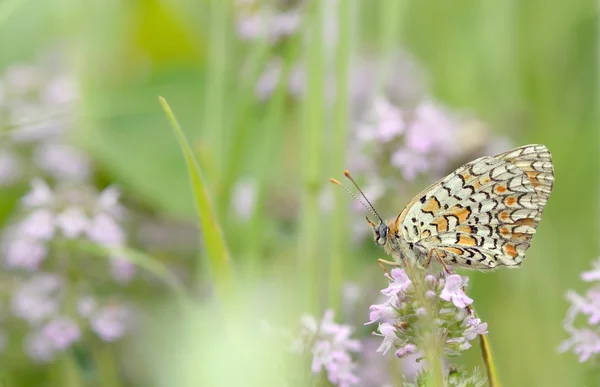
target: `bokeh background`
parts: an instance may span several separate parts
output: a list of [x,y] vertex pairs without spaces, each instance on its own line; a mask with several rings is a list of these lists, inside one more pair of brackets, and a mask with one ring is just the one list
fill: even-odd
[[[470,273],[470,294],[482,319],[487,322],[500,376],[505,386],[574,386],[599,384],[592,366],[578,363],[574,354],[558,354],[557,347],[567,336],[561,324],[568,307],[563,295],[567,289],[584,290],[579,274],[598,256],[598,190],[597,5],[592,1],[559,2],[502,0],[438,2],[434,1],[154,0],[85,2],[79,1],[7,0],[0,2],[0,129],[0,220],[4,226],[3,281],[1,377],[10,385],[87,386],[243,385],[244,357],[267,344],[242,329],[240,336],[225,338],[213,311],[215,274],[209,270],[183,155],[157,97],[167,98],[190,142],[201,167],[236,270],[235,288],[245,294],[236,321],[247,327],[271,312],[291,327],[303,311],[320,316],[327,307],[336,310],[336,320],[356,326],[356,335],[367,340],[373,328],[362,326],[385,281],[375,260],[384,254],[373,245],[362,210],[351,197],[327,181],[349,167],[384,217],[394,217],[417,192],[466,161],[528,143],[542,143],[552,151],[556,174],[554,190],[524,264],[517,270]],[[64,204],[73,200],[95,214],[107,210],[118,224],[118,243],[87,237],[108,247],[129,247],[141,256],[133,265],[130,258],[108,260],[93,246],[57,233],[45,237],[51,247],[40,263],[23,263],[32,253],[31,247],[14,260],[9,246],[14,225],[28,213],[21,200],[35,177],[43,178]],[[69,341],[73,326],[57,328],[68,345],[58,350],[27,344],[42,320],[56,315],[71,317],[79,327]],[[55,275],[62,299],[17,301],[24,285],[43,272]],[[193,313],[181,312],[176,295],[182,291],[206,307]],[[86,317],[81,302],[92,299],[94,305],[127,310]],[[482,366],[478,348],[472,348],[458,363]],[[121,191],[119,215],[110,190],[99,198],[97,193],[114,185]],[[400,362],[391,355],[374,362]],[[276,360],[261,367],[276,368]],[[38,307],[38,321],[30,323]]]

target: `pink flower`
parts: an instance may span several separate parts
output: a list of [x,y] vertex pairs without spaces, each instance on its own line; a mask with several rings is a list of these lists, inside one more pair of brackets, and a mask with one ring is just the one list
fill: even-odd
[[381,293],[387,296],[395,295],[400,292],[404,292],[413,284],[403,269],[399,268],[395,268],[391,270],[391,275],[386,275],[391,281],[388,287],[382,290]]
[[102,340],[109,342],[116,341],[124,336],[131,323],[131,311],[123,305],[109,305],[97,309],[93,314],[91,318],[91,328]]
[[396,333],[396,328],[392,325],[388,323],[383,323],[379,325],[378,331],[383,338],[383,342],[382,343],[377,350],[377,352],[382,352],[383,356],[389,351],[397,340]]
[[593,268],[592,270],[581,273],[581,277],[584,281],[589,282],[596,281],[600,281],[600,258],[593,263]]
[[57,225],[64,235],[66,237],[70,239],[76,238],[85,233],[89,226],[90,221],[83,209],[79,207],[71,206],[59,214],[56,218]]
[[21,201],[25,208],[42,207],[48,206],[52,204],[54,197],[52,191],[46,183],[46,182],[40,179],[34,179],[31,183],[32,188],[21,200]]
[[[48,254],[47,248],[43,242],[37,241],[27,238],[23,238],[15,237],[15,239],[8,237],[6,243],[3,247],[5,256],[4,257],[4,262],[8,268],[19,268],[31,271],[37,270]],[[14,234],[15,233],[9,233],[9,235]]]
[[417,352],[417,347],[413,344],[408,344],[402,347],[401,347],[397,350],[395,355],[399,358],[404,358],[410,355],[418,353]]
[[103,213],[95,215],[91,220],[91,223],[87,230],[87,235],[90,240],[109,247],[115,247],[122,246],[125,241],[125,235],[120,225],[110,216]]
[[294,347],[301,349],[308,347],[312,353],[312,360],[311,369],[313,373],[318,373],[325,369],[329,382],[337,386],[343,387],[356,385],[359,381],[356,375],[356,365],[353,361],[350,353],[359,351],[361,347],[361,343],[357,340],[351,338],[352,330],[350,326],[337,324],[332,320],[334,316],[333,311],[329,310],[325,312],[323,319],[319,322],[312,316],[304,316],[302,319],[302,326],[303,330],[301,343],[295,343]]
[[56,349],[63,350],[69,347],[69,346],[80,338],[81,332],[79,327],[74,320],[68,317],[61,316],[53,319],[42,328],[41,333],[43,335],[53,344]]
[[47,209],[37,209],[29,214],[26,218],[22,220],[18,227],[18,231],[22,233],[26,237],[40,241],[47,241],[53,238],[55,230],[55,218],[53,212]]
[[451,301],[456,307],[460,308],[464,308],[469,305],[474,301],[466,295],[462,289],[463,285],[463,278],[459,275],[453,274],[446,277],[445,286],[440,295],[440,298],[446,301]]

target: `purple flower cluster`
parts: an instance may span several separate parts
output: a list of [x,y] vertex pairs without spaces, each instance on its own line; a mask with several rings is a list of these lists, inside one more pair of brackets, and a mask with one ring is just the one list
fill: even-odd
[[[2,248],[5,266],[11,269],[18,268],[33,272],[40,267],[50,252],[48,242],[57,238],[74,239],[83,238],[108,247],[123,247],[126,243],[126,235],[120,224],[123,214],[123,210],[118,201],[119,193],[114,187],[109,187],[97,195],[90,187],[76,188],[69,186],[60,187],[55,193],[43,180],[34,180],[30,191],[21,201],[23,212],[19,220],[9,225],[3,239]],[[113,278],[122,283],[130,281],[135,274],[135,266],[123,257],[113,256],[110,261]]]
[[363,148],[378,148],[377,153],[384,154],[389,157],[385,162],[399,169],[405,180],[413,180],[421,174],[442,172],[450,159],[456,155],[457,133],[460,129],[459,122],[440,106],[428,100],[423,101],[413,108],[399,108],[386,99],[380,98],[375,100],[373,107],[364,123],[358,127],[357,138]]
[[361,349],[360,341],[350,338],[353,330],[350,326],[337,324],[333,321],[334,315],[333,310],[327,310],[322,320],[318,321],[312,316],[306,315],[301,319],[302,327],[300,336],[292,345],[294,351],[301,353],[311,352],[312,356],[312,362],[311,369],[314,374],[320,374],[324,369],[330,383],[337,386],[346,387],[359,384],[359,380],[356,375],[357,367],[350,353],[357,352]]
[[[593,270],[582,272],[581,277],[583,281],[593,283],[583,296],[571,290],[567,291],[566,296],[571,305],[566,315],[564,323],[564,329],[572,336],[559,345],[559,352],[565,352],[571,349],[578,356],[580,362],[585,362],[592,358],[596,358],[600,351],[600,258],[594,262]],[[587,326],[581,327],[575,327],[576,321],[579,316],[586,319]]]
[[[112,186],[99,193],[85,184],[63,183],[53,191],[43,180],[35,179],[30,190],[22,199],[20,213],[15,220],[7,225],[2,236],[2,262],[16,281],[10,296],[10,309],[14,317],[27,323],[31,330],[24,339],[24,350],[35,362],[48,362],[54,359],[57,353],[66,349],[82,338],[87,327],[104,341],[115,341],[123,336],[132,323],[131,308],[122,303],[112,300],[102,300],[86,294],[93,289],[93,281],[70,281],[64,274],[67,267],[72,271],[89,266],[84,263],[85,255],[77,253],[77,261],[73,261],[73,253],[52,242],[63,240],[84,239],[108,247],[124,247],[126,243],[126,234],[121,223],[125,213],[119,202],[119,191]],[[131,281],[136,273],[136,267],[124,257],[115,255],[109,259],[112,279],[121,284]]]
[[428,274],[414,282],[403,269],[395,268],[386,276],[390,282],[388,286],[380,292],[388,298],[384,303],[370,306],[370,321],[366,324],[379,323],[377,335],[381,336],[383,340],[377,351],[384,354],[395,347],[397,357],[402,358],[417,353],[424,341],[422,335],[425,330],[421,329],[426,322],[434,322],[436,334],[443,344],[445,354],[449,356],[457,356],[463,351],[471,347],[470,342],[479,335],[487,333],[487,323],[483,323],[465,308],[473,302],[462,290],[467,284],[467,278],[456,274],[435,276]]
[[0,185],[4,186],[27,180],[35,176],[40,176],[61,181],[84,181],[89,178],[92,164],[85,153],[71,146],[67,139],[73,120],[73,105],[77,98],[77,88],[71,77],[65,74],[49,71],[47,67],[19,64],[8,68],[0,78],[0,130],[4,131],[0,147]]
[[265,41],[271,44],[275,44],[285,38],[295,34],[299,29],[302,19],[301,7],[284,10],[278,10],[269,8],[262,2],[250,0],[238,0],[236,3],[236,26],[238,37],[243,40],[248,41]]
[[[131,309],[123,304],[112,302],[99,306],[97,301],[89,296],[76,297],[76,305],[72,305],[67,294],[69,290],[68,285],[62,277],[56,274],[42,272],[38,272],[18,284],[12,293],[10,309],[14,317],[27,323],[31,330],[24,339],[24,350],[34,361],[43,363],[52,361],[58,352],[63,351],[82,338],[86,326],[104,341],[113,341],[123,337],[127,330],[131,325]],[[78,313],[72,316],[67,313],[72,309],[77,309]]]

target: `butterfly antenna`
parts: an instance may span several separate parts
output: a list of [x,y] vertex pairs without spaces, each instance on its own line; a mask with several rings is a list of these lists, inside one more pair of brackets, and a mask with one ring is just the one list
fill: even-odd
[[379,214],[375,209],[371,202],[368,199],[364,193],[356,182],[350,174],[348,170],[344,170],[344,174],[353,184],[357,189],[368,204],[372,213],[377,216],[382,223],[385,223],[382,218]]
[[348,193],[358,202],[366,209],[373,214],[373,215],[378,216],[373,210],[373,209],[366,204],[356,195],[353,192],[340,182],[338,180],[331,178],[330,181],[331,182],[335,184],[340,186],[345,189],[347,193]]

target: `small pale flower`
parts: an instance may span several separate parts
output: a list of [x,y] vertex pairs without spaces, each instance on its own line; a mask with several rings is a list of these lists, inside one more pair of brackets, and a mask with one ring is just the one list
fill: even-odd
[[597,259],[593,264],[593,269],[589,271],[584,271],[581,275],[582,280],[586,281],[587,282],[600,281],[600,259]]
[[52,204],[54,197],[53,193],[49,186],[43,180],[39,179],[34,179],[31,183],[32,188],[21,200],[22,204],[27,208],[42,207],[48,206]]
[[89,296],[83,296],[78,299],[77,304],[77,312],[81,317],[90,318],[95,311],[97,307],[97,302],[93,297]]
[[118,219],[123,213],[123,209],[119,202],[119,199],[121,195],[121,191],[115,186],[109,186],[101,192],[98,198],[98,205],[100,210]]
[[13,183],[18,179],[21,174],[22,167],[19,158],[15,155],[7,151],[0,150],[0,186],[5,186],[9,185]]
[[61,316],[52,319],[42,328],[41,333],[44,336],[49,340],[56,349],[63,350],[69,347],[69,346],[80,338],[81,332],[79,327],[74,320],[68,317]]
[[569,326],[565,326],[565,330],[571,334],[570,338],[562,342],[558,349],[562,353],[572,349],[575,355],[579,356],[579,362],[584,362],[597,355],[600,354],[600,336],[596,331],[589,329],[576,329]]
[[34,325],[38,325],[42,322],[55,314],[58,310],[63,284],[61,279],[55,275],[47,273],[41,273],[35,275],[27,281],[21,284],[13,293],[11,303],[11,310],[16,317],[23,319]]
[[362,142],[375,141],[386,143],[403,134],[405,126],[400,110],[393,105],[385,98],[379,98],[375,100],[373,108],[371,122],[362,126],[357,134],[358,137]]
[[34,155],[34,161],[39,168],[58,180],[65,181],[83,181],[88,179],[91,173],[91,164],[89,158],[82,152],[66,144],[48,142],[42,144],[36,148]]
[[257,187],[255,182],[250,179],[243,179],[237,183],[233,190],[232,199],[232,207],[236,215],[237,215],[243,220],[249,220],[253,214],[255,209],[257,197]]
[[91,219],[91,223],[87,230],[87,235],[90,240],[109,247],[122,246],[125,241],[125,235],[120,225],[110,216],[106,214],[101,213],[96,215]]
[[421,173],[431,170],[432,164],[425,155],[418,154],[407,148],[401,148],[393,153],[390,161],[392,165],[400,169],[404,178],[409,181],[413,180]]
[[349,326],[337,324],[333,321],[333,311],[328,310],[321,321],[317,322],[315,318],[311,316],[303,316],[302,321],[302,337],[300,341],[305,344],[293,343],[293,348],[302,350],[309,349],[312,354],[312,360],[311,369],[313,373],[318,373],[325,369],[329,381],[334,385],[344,387],[356,385],[359,381],[355,374],[356,372],[356,365],[353,361],[350,353],[360,351],[360,341],[351,338],[352,330]]
[[440,298],[447,301],[451,301],[456,307],[460,308],[464,308],[469,305],[474,301],[466,295],[462,288],[463,286],[463,279],[460,275],[452,274],[446,278],[445,286],[440,295]]
[[69,207],[58,215],[56,218],[57,227],[61,230],[65,237],[70,239],[78,237],[83,234],[89,228],[90,221],[82,208],[78,207]]
[[415,113],[416,117],[412,122],[406,134],[406,144],[408,148],[419,153],[430,153],[447,146],[448,142],[452,140],[452,135],[454,131],[454,124],[448,119],[447,114],[431,102],[427,101],[420,104],[417,108]]
[[29,238],[33,240],[48,241],[54,236],[55,228],[55,217],[51,210],[45,209],[37,209],[29,214],[26,218],[22,220],[18,227],[18,232],[22,233],[25,238]]
[[403,269],[399,268],[395,268],[391,270],[391,275],[387,277],[392,280],[386,289],[382,289],[381,293],[387,296],[389,296],[405,291],[413,284]]
[[112,275],[114,279],[118,282],[123,284],[131,281],[135,275],[137,271],[136,265],[130,261],[124,258],[118,257],[112,257],[110,261]]
[[43,242],[38,241],[27,238],[21,238],[17,237],[14,239],[6,238],[8,240],[4,246],[4,262],[7,268],[18,268],[30,271],[37,270],[48,254],[47,248]]
[[408,344],[404,346],[399,348],[396,352],[396,356],[401,359],[406,357],[409,355],[415,354],[417,353],[417,349],[416,345],[412,344]]
[[[570,290],[566,292],[566,298],[571,304],[566,316],[564,323],[564,330],[572,336],[563,342],[559,347],[559,352],[564,352],[571,349],[579,358],[579,362],[584,362],[592,358],[596,359],[600,353],[600,264],[600,260],[596,260],[593,264],[593,270],[582,272],[581,277],[585,282],[593,282],[592,286],[582,295]],[[580,316],[585,318],[586,325],[582,327],[576,326]]]
[[463,335],[468,341],[475,339],[479,335],[483,335],[488,333],[487,328],[488,324],[483,322],[478,318],[472,317],[474,316],[470,316],[465,320],[467,328]]
[[380,324],[378,330],[382,337],[383,335],[383,342],[377,350],[377,352],[381,352],[385,355],[393,346],[397,339],[396,332],[396,328],[391,324],[385,323]]
[[93,331],[103,340],[109,342],[116,341],[124,336],[131,322],[131,311],[123,305],[109,305],[97,309],[92,315],[90,324]]
[[47,363],[53,360],[56,354],[57,349],[51,339],[44,335],[39,332],[35,332],[29,334],[24,341],[24,349],[27,354],[30,358],[36,362],[41,363]]
[[370,310],[369,321],[365,325],[371,324],[377,321],[385,321],[393,319],[397,314],[396,310],[389,302],[385,302],[387,303],[371,305]]

